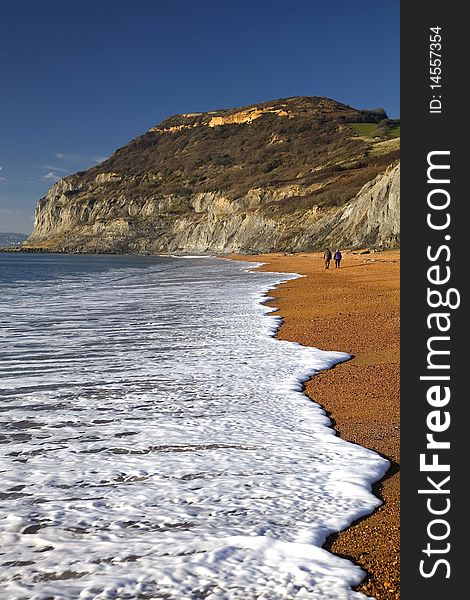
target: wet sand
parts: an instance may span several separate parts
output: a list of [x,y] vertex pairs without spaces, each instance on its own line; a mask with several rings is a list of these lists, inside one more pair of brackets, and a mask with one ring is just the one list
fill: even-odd
[[385,478],[374,486],[374,491],[384,502],[371,516],[357,522],[345,531],[330,537],[325,545],[331,552],[350,558],[368,574],[357,590],[378,600],[394,600],[400,597],[399,562],[400,558],[399,467],[399,271],[400,251],[387,251],[364,254],[345,251],[339,270],[331,262],[329,271],[325,269],[321,253],[285,255],[275,254],[230,257],[246,261],[267,262],[261,269],[269,271],[294,272],[307,276],[283,284],[270,294],[276,298],[269,303],[277,308],[283,322],[277,337],[328,350],[344,351],[354,355],[352,359],[314,377],[306,386],[306,394],[324,408],[341,437],[377,451],[390,460],[392,464]]

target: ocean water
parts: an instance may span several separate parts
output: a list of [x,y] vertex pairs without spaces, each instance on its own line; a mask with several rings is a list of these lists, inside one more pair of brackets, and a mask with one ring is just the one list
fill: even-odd
[[197,258],[0,254],[0,473],[0,598],[7,600],[84,599],[251,600],[310,599],[355,600],[365,597],[351,589],[365,576],[359,567],[320,548],[327,536],[373,510],[380,503],[369,488],[389,467],[379,455],[337,438],[321,408],[302,393],[302,383],[314,373],[349,358],[344,353],[324,351],[274,339],[280,320],[263,302],[275,286],[297,275],[255,272],[247,264],[214,258]]

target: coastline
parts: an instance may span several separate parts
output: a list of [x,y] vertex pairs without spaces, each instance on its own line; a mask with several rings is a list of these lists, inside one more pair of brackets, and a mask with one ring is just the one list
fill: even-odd
[[356,590],[380,600],[398,600],[400,596],[400,553],[399,466],[400,455],[399,386],[399,249],[372,253],[344,252],[340,269],[335,269],[333,264],[325,271],[321,252],[292,254],[231,255],[227,258],[249,262],[264,262],[259,270],[296,273],[305,276],[281,284],[270,295],[274,298],[266,304],[277,308],[283,323],[275,337],[323,349],[344,351],[352,355],[352,359],[329,370],[321,372],[306,383],[305,393],[325,410],[340,437],[377,451],[392,463],[384,478],[373,486],[373,492],[383,500],[383,504],[371,515],[358,521],[346,530],[331,536],[324,546],[335,554],[349,558],[366,572],[366,577]]

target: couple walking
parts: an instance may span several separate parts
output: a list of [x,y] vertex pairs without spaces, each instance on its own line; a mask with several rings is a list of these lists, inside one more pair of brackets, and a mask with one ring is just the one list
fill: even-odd
[[[329,269],[329,265],[332,258],[332,254],[329,248],[328,247],[325,251],[324,255],[325,265],[325,269]],[[339,268],[342,257],[342,255],[339,249],[336,249],[334,253],[335,267],[335,268]]]

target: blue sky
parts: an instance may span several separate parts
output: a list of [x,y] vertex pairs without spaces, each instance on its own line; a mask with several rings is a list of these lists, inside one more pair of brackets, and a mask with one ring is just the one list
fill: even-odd
[[247,105],[268,100],[299,95],[323,95],[360,108],[384,107],[390,117],[399,118],[399,0],[339,0],[241,1],[75,0],[4,0],[0,13],[0,54],[2,61],[0,92],[0,231],[31,232],[35,203],[58,178],[92,166],[169,115],[181,112],[203,111]]

